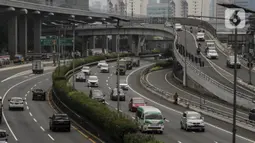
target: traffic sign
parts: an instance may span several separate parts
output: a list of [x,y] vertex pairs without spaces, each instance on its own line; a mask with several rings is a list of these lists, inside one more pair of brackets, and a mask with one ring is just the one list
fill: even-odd
[[41,46],[51,46],[55,43],[54,42],[55,39],[41,39]]
[[46,37],[41,37],[41,46],[51,46],[61,44],[59,45],[68,46],[72,46],[73,44],[73,39],[71,38],[61,38],[60,41],[54,37],[48,37],[44,38]]
[[67,46],[72,46],[73,44],[73,38],[61,38],[60,41],[60,45]]

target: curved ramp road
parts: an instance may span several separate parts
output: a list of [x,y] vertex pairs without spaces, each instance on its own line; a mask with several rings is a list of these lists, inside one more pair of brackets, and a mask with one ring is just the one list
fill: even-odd
[[[137,68],[132,71],[128,71],[129,76],[120,76],[121,80],[128,80],[129,85],[131,89],[127,92],[126,101],[120,101],[120,110],[134,119],[135,113],[128,111],[128,106],[129,100],[133,97],[141,96],[147,100],[148,104],[154,106],[158,108],[162,111],[164,116],[167,119],[165,123],[165,130],[163,135],[155,135],[158,139],[167,143],[171,142],[184,143],[227,143],[231,142],[231,134],[226,130],[231,130],[228,124],[226,125],[226,123],[207,117],[206,116],[206,121],[211,123],[215,123],[217,126],[208,123],[206,127],[206,132],[203,133],[199,132],[187,132],[180,129],[180,123],[181,111],[186,110],[181,107],[172,105],[172,104],[166,101],[161,99],[157,96],[149,92],[141,87],[139,79],[140,79],[140,69],[145,65],[151,64],[147,62],[141,61],[141,67]],[[111,101],[109,95],[112,88],[116,87],[116,83],[117,77],[113,72],[117,69],[115,67],[116,63],[110,63],[111,67],[111,73],[107,74],[108,73],[100,73],[99,69],[95,67],[92,67],[92,74],[98,75],[99,81],[99,87],[106,95],[106,101],[110,109],[116,110],[117,105],[117,101]],[[76,82],[75,84],[77,89],[88,93],[90,89],[88,88],[86,83]],[[250,143],[255,142],[243,137],[239,136],[237,138],[237,142],[244,143]],[[219,127],[226,127],[226,129],[222,129]]]
[[[217,61],[218,59],[213,60],[209,60],[204,57],[205,56],[198,55],[196,54],[197,44],[196,40],[194,36],[195,36],[197,32],[194,27],[193,32],[194,35],[188,31],[186,31],[187,47],[187,51],[192,54],[196,56],[201,58],[205,63],[205,66],[203,67],[199,67],[199,64],[197,64],[197,68],[198,66],[200,70],[212,78],[225,85],[231,88],[233,88],[233,84],[228,80],[224,78],[222,78],[222,75],[221,75],[213,68],[209,62],[212,61]],[[181,31],[183,32],[178,32],[180,44],[185,45],[185,31]],[[254,94],[249,91],[239,87],[237,87],[237,91],[244,93],[251,96]],[[205,42],[200,42],[202,47],[201,50],[201,54],[205,54],[204,53]],[[222,63],[226,63],[226,61],[221,61]],[[219,57],[223,56],[219,54]],[[220,53],[219,50],[218,53]],[[194,63],[195,65],[195,62]]]
[[[5,121],[0,125],[0,129],[7,129],[10,135],[9,138],[9,142],[32,143],[49,143],[53,142],[62,143],[92,143],[88,140],[83,135],[79,133],[76,129],[72,128],[71,132],[53,132],[49,130],[49,118],[55,111],[50,105],[48,101],[32,101],[32,92],[31,92],[33,88],[41,88],[47,91],[51,86],[51,78],[52,70],[42,75],[34,75],[29,77],[25,76],[21,76],[14,79],[9,80],[4,83],[0,83],[0,88],[6,90],[0,90],[4,96],[3,100],[4,106],[4,111]],[[15,96],[21,97],[25,99],[25,111],[8,111],[8,99]]]

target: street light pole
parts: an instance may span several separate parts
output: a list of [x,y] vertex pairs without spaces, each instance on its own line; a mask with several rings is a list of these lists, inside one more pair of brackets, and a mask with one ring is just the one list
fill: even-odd
[[58,49],[58,75],[60,75],[60,36],[61,38],[60,29],[61,29],[59,26],[58,40],[58,47],[57,45]]
[[[185,61],[184,64],[185,62],[184,70],[183,81],[184,79],[183,83],[183,87],[184,85],[186,88],[187,84],[187,36],[186,32],[187,33],[186,29],[186,25],[184,25],[185,32],[185,49],[184,47],[185,52],[184,59],[185,57]],[[186,15],[186,9],[184,12],[184,15]]]
[[232,137],[232,143],[236,143],[236,94],[237,86],[236,88],[237,78],[237,64],[236,66],[237,60],[237,47],[238,49],[237,40],[237,28],[235,28],[235,39],[234,54],[234,82],[233,93],[234,91],[233,95],[234,93],[233,97],[234,95],[233,100],[233,122]]
[[119,24],[120,23],[120,19],[119,21],[118,19],[116,28],[118,29],[117,42],[117,50],[116,48],[117,52],[117,111],[119,114],[120,108],[120,96],[119,98],[120,94],[120,90],[119,81],[120,77],[118,76],[120,76],[119,63],[120,58],[119,60],[120,56],[119,58],[119,43],[120,45],[119,41],[120,42],[119,38],[120,39],[119,31],[121,27]]
[[73,30],[72,28],[73,36],[73,46],[72,53],[73,59],[72,64],[73,68],[72,66],[73,70],[72,68],[73,76],[73,89],[75,89],[75,76],[74,78],[75,70],[74,72],[75,64],[75,53],[74,55],[75,51],[75,23],[73,23],[73,28],[72,26]]

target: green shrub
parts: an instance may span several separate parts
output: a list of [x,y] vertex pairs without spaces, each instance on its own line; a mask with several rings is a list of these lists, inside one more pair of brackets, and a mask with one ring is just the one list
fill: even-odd
[[[101,129],[110,137],[117,142],[120,143],[124,142],[125,135],[129,134],[128,135],[129,138],[135,138],[139,135],[139,138],[143,139],[145,143],[157,143],[153,137],[148,137],[147,135],[139,134],[135,134],[138,132],[138,127],[136,123],[129,117],[123,114],[117,114],[117,112],[109,109],[108,107],[93,100],[88,97],[85,93],[77,91],[78,90],[73,90],[71,86],[70,87],[66,78],[65,79],[65,74],[72,69],[72,61],[71,64],[67,66],[63,66],[59,67],[54,71],[52,75],[53,83],[53,88],[58,97],[69,107],[81,116],[87,118],[91,123],[95,125]],[[77,67],[88,63],[95,62],[101,60],[116,58],[118,54],[109,54],[105,55],[90,56],[84,59],[77,59],[74,61],[75,67]],[[129,56],[126,54],[121,54],[120,57]],[[130,143],[132,143],[133,143],[131,139]],[[129,143],[127,142],[124,143]]]
[[126,134],[124,137],[124,143],[164,143],[159,141],[158,141],[154,138],[155,137],[151,135],[147,135],[139,133],[134,133],[136,134]]
[[160,66],[156,66],[152,68],[151,67],[150,72],[151,72],[163,69],[164,68]]

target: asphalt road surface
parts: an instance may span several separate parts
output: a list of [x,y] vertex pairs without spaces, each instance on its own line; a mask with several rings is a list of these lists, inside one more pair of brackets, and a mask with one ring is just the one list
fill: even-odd
[[[205,133],[197,132],[187,132],[180,129],[180,120],[182,111],[185,111],[185,109],[181,107],[173,105],[170,103],[164,100],[142,88],[139,81],[140,77],[140,69],[145,65],[151,64],[148,62],[143,62],[142,60],[140,68],[136,68],[132,71],[128,71],[127,76],[121,76],[122,81],[123,80],[127,79],[130,87],[129,91],[127,91],[126,101],[121,101],[120,106],[121,112],[126,114],[133,118],[135,117],[135,114],[129,111],[128,110],[128,106],[129,100],[133,97],[142,96],[148,103],[148,105],[154,106],[160,109],[166,119],[165,126],[165,130],[163,135],[155,135],[158,139],[167,143],[212,143],[227,143],[231,142],[231,132],[230,134],[231,127],[227,124],[223,122],[213,119],[209,117],[205,117],[207,122],[206,129]],[[114,74],[115,68],[116,63],[110,63],[111,73],[100,73],[99,69],[95,67],[91,68],[93,74],[98,76],[99,80],[99,86],[98,88],[102,90],[106,95],[106,101],[109,107],[115,110],[117,106],[117,101],[111,101],[109,97],[110,91],[112,88],[116,87],[116,75]],[[75,85],[78,90],[88,93],[90,89],[86,87],[88,83],[76,82]],[[246,138],[238,136],[237,138],[237,142],[244,143],[248,143],[255,142]],[[217,125],[212,125],[215,123]],[[253,136],[250,138],[254,138]]]

